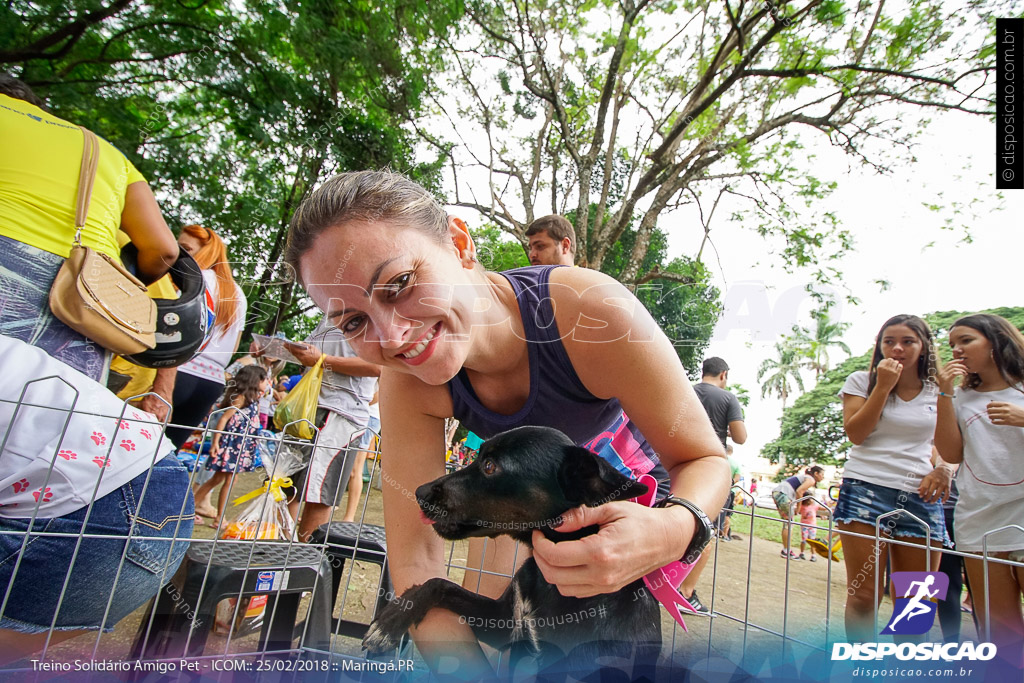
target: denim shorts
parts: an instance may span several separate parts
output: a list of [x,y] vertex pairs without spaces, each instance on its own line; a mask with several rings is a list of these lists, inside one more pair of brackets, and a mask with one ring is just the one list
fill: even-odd
[[381,424],[379,418],[372,416],[369,418],[368,429],[363,434],[359,446],[360,449],[365,450],[369,448],[375,435],[380,433]]
[[[88,506],[62,517],[35,520],[29,532],[30,519],[0,519],[0,628],[25,633],[42,633],[52,628],[57,631],[84,629],[111,631],[118,622],[153,597],[174,574],[188,549],[193,526],[194,504],[187,471],[172,455],[156,463],[153,468],[95,502],[90,512]],[[133,520],[136,528],[129,539],[129,531]]]
[[0,235],[0,334],[15,338],[42,349],[52,356],[97,381],[105,382],[111,354],[99,345],[67,326],[53,315],[49,306],[49,290],[65,259],[57,255],[7,237]]
[[[932,539],[950,548],[952,544],[946,531],[944,514],[940,502],[927,503],[915,492],[908,492],[851,478],[844,478],[834,513],[835,523],[863,522],[873,527],[879,516],[897,509],[903,509],[930,525]],[[881,523],[881,532],[888,536],[926,538],[925,528],[907,515],[901,514],[888,517]]]

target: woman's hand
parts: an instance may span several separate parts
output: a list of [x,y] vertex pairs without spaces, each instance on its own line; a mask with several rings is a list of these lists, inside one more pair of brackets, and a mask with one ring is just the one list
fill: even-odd
[[159,398],[150,393],[143,397],[139,403],[139,407],[144,411],[153,414],[158,421],[163,422],[166,418],[170,410],[167,404]]
[[286,342],[285,347],[302,364],[307,367],[313,366],[321,356],[322,352],[314,345],[306,343],[298,343]]
[[964,377],[969,373],[964,366],[964,361],[961,359],[954,359],[941,367],[937,373],[937,378],[939,389],[943,394],[953,394],[957,377]]
[[1020,427],[1024,427],[1024,408],[1010,403],[992,401],[987,404],[987,411],[989,418],[994,425]]
[[595,508],[580,507],[566,513],[564,523],[555,530],[568,533],[591,525],[601,525],[599,533],[575,541],[551,542],[539,531],[534,531],[533,538],[535,560],[546,580],[555,585],[563,596],[587,597],[616,591],[651,572],[681,558],[694,533],[695,521],[691,513],[683,508],[654,509],[630,502],[612,502]]
[[894,359],[889,358],[881,360],[876,369],[876,387],[887,394],[891,392],[898,382],[903,369],[903,364]]
[[918,490],[919,494],[925,502],[932,503],[940,500],[946,503],[951,493],[952,469],[944,464],[940,464],[931,472],[923,478]]

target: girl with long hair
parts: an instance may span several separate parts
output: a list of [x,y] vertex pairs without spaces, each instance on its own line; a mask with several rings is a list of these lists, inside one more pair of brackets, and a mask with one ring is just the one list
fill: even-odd
[[853,445],[850,451],[834,517],[841,533],[847,574],[847,600],[845,618],[848,640],[875,640],[874,613],[882,592],[875,593],[876,573],[885,567],[886,558],[890,559],[892,571],[926,571],[926,550],[886,542],[890,538],[923,546],[927,543],[926,529],[905,513],[883,519],[880,530],[882,541],[875,547],[876,522],[881,515],[902,509],[929,524],[932,545],[930,568],[938,570],[941,546],[949,544],[939,498],[948,498],[952,473],[945,463],[932,467],[932,439],[936,417],[935,356],[930,328],[921,318],[911,315],[896,315],[885,322],[878,333],[869,370],[851,373],[841,391],[845,432]]
[[[258,448],[258,436],[261,425],[259,419],[259,400],[271,387],[265,368],[251,364],[240,369],[227,386],[224,396],[216,409],[225,411],[219,414],[213,433],[210,453],[205,468],[215,473],[195,492],[197,514],[215,519],[209,525],[216,528],[223,515],[227,499],[237,473],[255,471]],[[215,512],[210,506],[213,490],[223,485]]]
[[225,370],[238,347],[244,323],[247,303],[242,291],[233,278],[225,244],[214,230],[198,225],[185,225],[178,240],[180,246],[196,260],[202,270],[208,293],[214,298],[216,312],[214,330],[209,342],[198,355],[178,368],[173,395],[173,425],[165,431],[176,448],[180,448],[205,417],[224,390],[226,381]]
[[[938,372],[939,396],[935,443],[941,457],[948,462],[963,463],[957,481],[960,496],[955,509],[957,549],[979,555],[987,550],[987,557],[1024,563],[1024,533],[1018,528],[1024,524],[1024,335],[1003,317],[990,314],[974,314],[955,321],[948,335],[954,358]],[[1024,590],[1024,567],[965,557],[965,564],[973,595],[973,603],[981,638],[996,643],[1000,657],[1019,668],[1024,660],[1024,618],[1021,601]],[[999,529],[1016,524],[1017,529]]]

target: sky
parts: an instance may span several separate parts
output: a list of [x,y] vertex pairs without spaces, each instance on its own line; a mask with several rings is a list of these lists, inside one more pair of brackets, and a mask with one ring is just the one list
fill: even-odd
[[[883,320],[898,313],[924,314],[939,310],[971,311],[995,307],[1024,305],[1021,298],[1019,255],[1024,254],[1024,191],[1005,191],[1000,201],[994,189],[994,123],[983,118],[956,113],[937,117],[923,132],[915,151],[916,163],[900,166],[888,177],[849,163],[841,153],[819,144],[809,150],[818,154],[822,165],[815,171],[839,179],[839,188],[827,201],[856,239],[854,253],[842,261],[843,285],[862,301],[833,309],[833,318],[852,324],[843,337],[855,355],[869,350]],[[808,272],[785,273],[778,258],[764,257],[765,245],[753,232],[741,225],[723,222],[713,230],[722,255],[721,266],[710,260],[726,308],[704,356],[722,356],[730,365],[730,383],[740,383],[752,394],[746,413],[749,441],[736,448],[736,456],[746,469],[752,466],[763,445],[777,436],[782,403],[775,397],[761,399],[756,373],[763,360],[774,355],[774,344],[796,324],[809,325],[813,303],[803,291]],[[940,230],[942,219],[922,205],[954,199],[965,201],[978,197],[978,219],[971,224],[972,244],[963,243],[964,232]],[[696,254],[700,238],[691,230],[669,230],[671,254]],[[837,348],[830,353],[831,366],[847,357]],[[879,291],[878,278],[892,283],[888,291]],[[813,388],[813,374],[805,373],[805,389]]]

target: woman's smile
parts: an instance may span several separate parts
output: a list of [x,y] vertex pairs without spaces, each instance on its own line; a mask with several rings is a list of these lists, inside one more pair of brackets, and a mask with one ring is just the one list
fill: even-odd
[[439,322],[428,330],[426,334],[403,351],[396,354],[396,357],[401,359],[411,365],[418,365],[426,361],[432,354],[440,335],[442,324],[443,323]]

